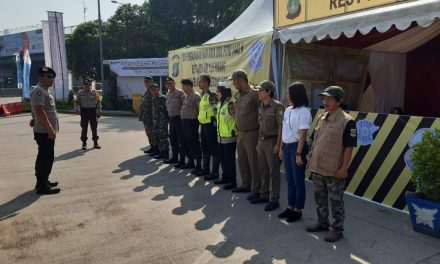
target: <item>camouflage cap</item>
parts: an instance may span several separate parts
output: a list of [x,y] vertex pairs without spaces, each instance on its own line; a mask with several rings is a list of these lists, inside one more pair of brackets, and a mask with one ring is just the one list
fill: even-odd
[[272,81],[266,80],[262,82],[261,82],[259,86],[256,87],[260,90],[266,90],[271,91],[275,93],[276,87],[275,89],[275,85]]
[[344,96],[344,91],[341,87],[337,86],[330,86],[325,89],[324,92],[319,94],[321,96],[325,96],[339,98],[343,98]]
[[240,79],[247,80],[248,78],[247,74],[244,70],[240,69],[239,69],[235,71],[234,71],[230,77],[229,76],[228,80],[235,80]]
[[152,84],[150,88],[155,88],[159,89],[160,88],[158,84],[156,83],[152,83]]
[[144,81],[153,81],[153,78],[150,76],[146,76],[145,78],[144,76]]

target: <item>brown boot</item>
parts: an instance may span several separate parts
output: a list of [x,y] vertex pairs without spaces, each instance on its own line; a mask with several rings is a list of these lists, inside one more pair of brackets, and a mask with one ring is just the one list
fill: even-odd
[[320,223],[316,223],[311,225],[310,225],[306,227],[307,232],[315,232],[326,231],[330,228],[327,227],[324,227],[319,224]]
[[343,238],[343,233],[340,231],[332,230],[325,236],[324,240],[328,242],[335,242],[342,238]]

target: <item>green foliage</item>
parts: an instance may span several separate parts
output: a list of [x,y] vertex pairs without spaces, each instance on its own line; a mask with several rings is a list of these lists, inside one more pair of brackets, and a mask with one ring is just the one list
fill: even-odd
[[73,101],[57,101],[56,104],[56,109],[59,110],[73,110],[74,105]]
[[414,151],[411,158],[414,164],[412,180],[416,187],[416,191],[421,193],[431,200],[436,202],[440,202],[440,129],[435,129],[434,131],[428,130],[424,133],[422,141],[418,143],[414,146]]

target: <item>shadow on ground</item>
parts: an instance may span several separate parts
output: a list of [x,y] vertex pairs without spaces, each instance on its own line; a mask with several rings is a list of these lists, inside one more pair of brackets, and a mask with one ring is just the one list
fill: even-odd
[[0,205],[0,221],[13,217],[19,214],[20,210],[21,210],[29,206],[39,199],[40,196],[35,194],[33,189],[24,193],[5,203]]

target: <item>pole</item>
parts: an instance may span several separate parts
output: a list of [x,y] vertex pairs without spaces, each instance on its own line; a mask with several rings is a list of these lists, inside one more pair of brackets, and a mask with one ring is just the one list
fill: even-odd
[[104,78],[103,59],[103,50],[102,31],[102,25],[100,7],[100,0],[98,0],[98,11],[99,29],[99,39],[100,57],[100,62],[101,80],[102,85],[101,87],[103,96],[104,94]]

